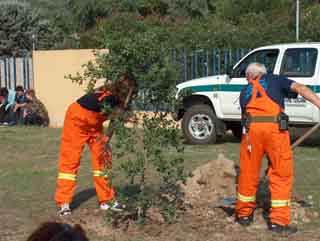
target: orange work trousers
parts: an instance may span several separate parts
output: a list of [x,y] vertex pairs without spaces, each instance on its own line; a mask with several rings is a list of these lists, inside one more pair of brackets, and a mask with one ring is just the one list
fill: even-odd
[[[293,163],[292,154],[290,146],[290,139],[288,131],[280,131],[277,123],[252,123],[250,126],[249,136],[243,135],[240,150],[240,174],[238,184],[238,194],[236,208],[236,212],[239,217],[251,215],[256,207],[255,197],[259,182],[261,163],[264,154],[267,154],[270,160],[268,171],[269,182],[269,186],[271,194],[271,200],[270,219],[272,223],[276,223],[282,225],[289,225],[291,217],[290,212],[290,203],[293,180]],[[251,153],[248,149],[249,142],[250,140],[251,148]]]
[[93,179],[98,198],[100,203],[105,202],[114,198],[114,190],[110,185],[107,177],[106,168],[111,168],[112,158],[111,152],[105,150],[105,145],[107,138],[103,133],[103,122],[107,119],[100,113],[91,111],[81,107],[78,103],[74,103],[69,106],[66,115],[62,135],[61,147],[59,161],[59,170],[55,196],[55,200],[58,205],[64,203],[71,203],[76,186],[77,174],[79,168],[81,155],[85,144],[87,143],[90,149],[92,158]]

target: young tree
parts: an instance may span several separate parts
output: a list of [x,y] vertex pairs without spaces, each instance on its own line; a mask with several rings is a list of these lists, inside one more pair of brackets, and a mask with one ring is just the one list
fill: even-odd
[[[118,157],[125,155],[126,161],[121,165],[121,169],[128,178],[127,186],[137,187],[136,192],[132,197],[130,203],[135,203],[133,210],[141,221],[146,215],[147,209],[152,206],[160,207],[169,221],[176,216],[176,212],[182,203],[182,196],[180,192],[179,183],[185,180],[184,163],[179,153],[183,151],[180,132],[175,123],[169,119],[167,114],[172,110],[176,82],[179,76],[179,69],[172,61],[173,36],[167,23],[156,17],[151,17],[140,20],[136,14],[122,14],[108,19],[102,28],[100,38],[108,52],[103,54],[98,54],[95,63],[89,63],[84,75],[71,78],[80,83],[89,80],[88,89],[92,88],[97,80],[103,78],[109,81],[116,82],[126,73],[138,80],[139,94],[135,101],[135,109],[150,110],[148,114],[143,114],[141,123],[133,128],[126,128],[121,120],[112,120],[115,124],[116,142],[114,151]],[[159,177],[160,187],[155,191],[150,180],[155,173]],[[169,151],[173,155],[168,155]]]

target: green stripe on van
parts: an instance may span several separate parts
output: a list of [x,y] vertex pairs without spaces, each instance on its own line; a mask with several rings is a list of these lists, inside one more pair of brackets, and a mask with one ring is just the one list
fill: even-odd
[[[206,85],[187,87],[182,90],[190,91],[190,89],[192,93],[199,92],[207,92],[216,91],[235,92],[240,92],[245,85],[240,85],[242,84],[237,85],[225,84],[218,84],[214,85]],[[314,92],[319,93],[320,93],[320,85],[308,85],[308,87],[312,89]]]
[[203,92],[220,91],[225,91],[236,92],[240,92],[245,85],[234,85],[222,84],[219,84],[215,85],[205,85],[197,86],[187,87],[184,89],[188,91],[190,90],[193,92],[191,93],[198,92]]
[[318,85],[314,85],[312,86],[308,85],[308,87],[312,89],[314,92],[319,93],[320,93],[320,86]]

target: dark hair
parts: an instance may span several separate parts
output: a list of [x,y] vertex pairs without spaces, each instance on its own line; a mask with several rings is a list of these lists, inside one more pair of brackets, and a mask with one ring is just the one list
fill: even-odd
[[80,225],[77,224],[73,226],[70,225],[65,223],[51,222],[45,222],[38,227],[29,237],[26,241],[89,241],[89,240],[86,236],[85,232]]
[[24,89],[23,86],[19,85],[20,86],[16,86],[15,91],[22,91],[23,93]]
[[137,83],[133,76],[128,74],[124,74],[121,79],[116,82],[113,84],[112,93],[114,94],[121,104],[124,104],[126,98],[128,94],[130,89],[132,88],[134,94],[137,90]]
[[36,95],[35,94],[35,90],[33,89],[29,89],[26,91],[26,95],[30,95],[31,97],[35,97]]
[[8,89],[5,87],[4,87],[0,89],[0,96],[6,97],[8,94]]

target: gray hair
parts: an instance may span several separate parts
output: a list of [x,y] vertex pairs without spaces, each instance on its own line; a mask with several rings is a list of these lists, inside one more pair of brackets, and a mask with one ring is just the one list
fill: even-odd
[[265,65],[255,62],[250,64],[249,64],[247,68],[246,69],[246,75],[250,74],[253,79],[257,78],[259,76],[263,75],[267,73],[267,69],[266,69]]

